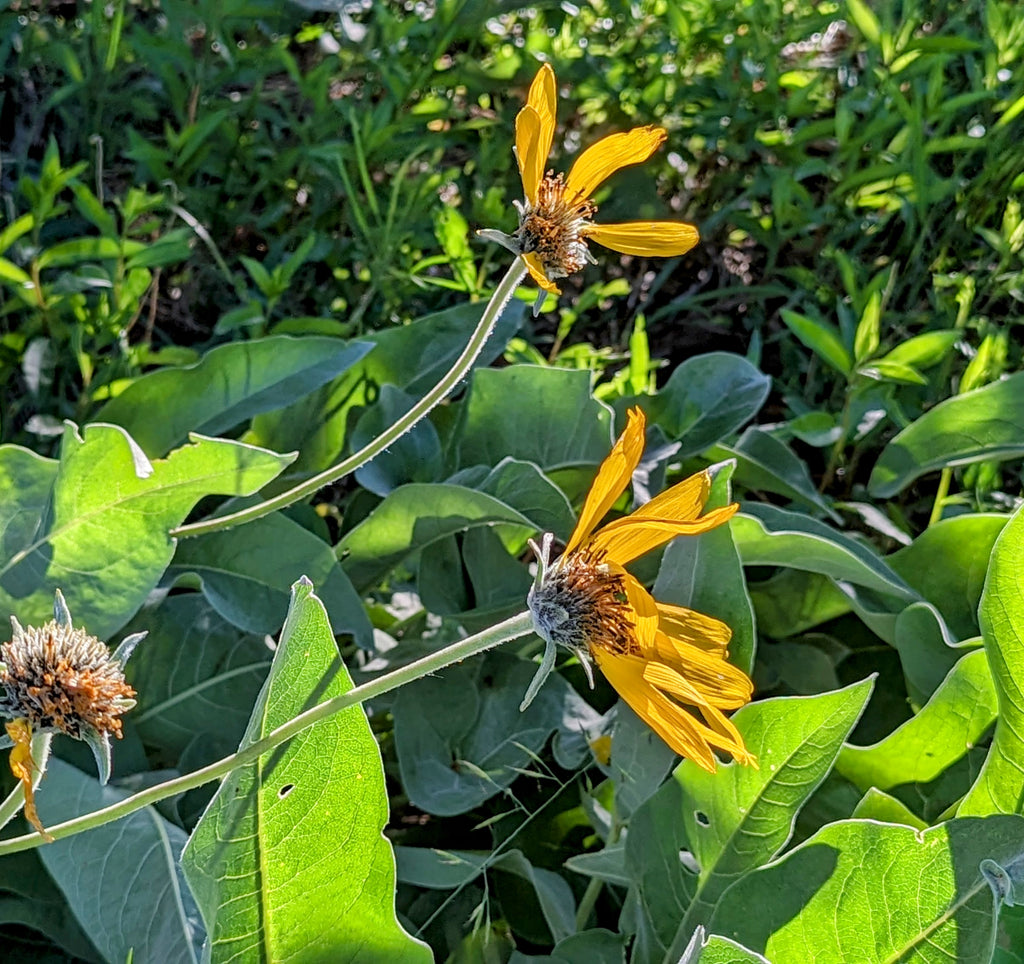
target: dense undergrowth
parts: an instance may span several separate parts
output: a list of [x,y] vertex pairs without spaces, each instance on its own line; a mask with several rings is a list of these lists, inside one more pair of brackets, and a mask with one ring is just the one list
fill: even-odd
[[[646,411],[649,429],[634,500],[719,462],[712,503],[742,502],[730,526],[673,543],[634,568],[661,599],[719,617],[733,628],[731,659],[755,679],[755,701],[734,717],[761,770],[722,765],[715,777],[683,762],[565,655],[534,703],[519,713],[541,644],[532,636],[346,710],[223,779],[189,787],[127,817],[30,850],[0,842],[5,961],[197,960],[207,932],[213,960],[424,960],[471,961],[680,961],[698,929],[711,936],[700,961],[1024,961],[1024,741],[1024,514],[1024,359],[1024,14],[1012,0],[846,2],[673,0],[519,6],[470,0],[283,4],[267,0],[13,3],[0,8],[0,599],[22,625],[45,623],[60,588],[76,623],[108,642],[148,631],[126,674],[138,694],[104,789],[83,747],[58,736],[36,800],[47,827],[220,760],[319,702],[492,626],[522,611],[531,581],[529,540],[548,530],[561,540],[632,404]],[[686,219],[700,227],[702,243],[685,257],[663,260],[603,252],[534,318],[530,285],[505,309],[476,366],[453,396],[375,459],[295,504],[233,528],[214,521],[327,471],[392,425],[454,365],[511,257],[474,232],[513,229],[522,188],[512,151],[514,118],[541,61],[555,66],[562,95],[552,164],[563,171],[580,150],[611,131],[659,123],[669,139],[649,163],[619,173],[596,193],[601,221]]]

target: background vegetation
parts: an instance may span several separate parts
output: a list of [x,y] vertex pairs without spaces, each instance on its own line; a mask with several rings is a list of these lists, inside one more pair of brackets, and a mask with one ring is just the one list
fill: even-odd
[[[701,961],[905,960],[1024,961],[1023,844],[1024,517],[1019,510],[1024,449],[1024,164],[1024,14],[1013,0],[843,2],[676,0],[519,5],[468,0],[289,4],[266,0],[0,4],[0,602],[24,624],[44,621],[60,586],[77,622],[108,641],[149,630],[127,673],[140,696],[114,755],[114,785],[101,790],[81,746],[60,744],[38,795],[48,825],[214,761],[348,683],[334,668],[335,642],[357,683],[521,610],[529,581],[527,539],[547,529],[562,537],[629,404],[640,403],[652,423],[645,466],[650,492],[708,463],[732,459],[714,497],[744,502],[732,527],[672,546],[637,569],[666,599],[723,617],[734,627],[733,659],[754,673],[757,701],[736,717],[762,769],[706,776],[671,754],[570,661],[520,716],[539,643],[531,638],[388,695],[315,730],[271,765],[238,772],[225,787],[253,803],[238,825],[210,804],[214,783],[92,832],[0,858],[5,961],[192,961],[210,928],[214,959],[274,960],[333,947],[362,919],[386,960],[426,959],[413,933],[441,960],[678,961],[698,925],[715,935]],[[236,529],[176,540],[168,531],[285,489],[333,464],[395,420],[452,365],[508,259],[474,237],[479,227],[513,228],[520,187],[511,149],[513,120],[540,61],[552,62],[562,88],[555,166],[610,130],[659,122],[670,138],[650,164],[621,173],[598,196],[601,220],[677,217],[700,225],[702,245],[672,262],[603,255],[534,320],[530,288],[505,313],[466,389],[372,463],[310,501]],[[263,690],[296,579],[304,574],[316,588],[296,590],[269,685]],[[610,759],[588,745],[614,731]]]

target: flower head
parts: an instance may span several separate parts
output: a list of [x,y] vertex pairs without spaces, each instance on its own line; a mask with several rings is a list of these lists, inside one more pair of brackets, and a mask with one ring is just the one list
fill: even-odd
[[13,721],[18,726],[7,725],[9,739],[1,742],[24,745],[26,734],[61,733],[89,744],[96,758],[101,782],[107,782],[110,770],[110,737],[121,737],[121,715],[135,705],[135,692],[125,680],[123,666],[145,632],[127,637],[113,654],[102,641],[80,628],[75,628],[63,596],[58,589],[55,596],[54,619],[39,627],[24,628],[12,615],[13,638],[0,646],[0,716]]
[[545,170],[555,131],[556,85],[553,69],[545,63],[534,79],[525,105],[516,117],[515,152],[522,180],[525,201],[516,203],[520,227],[510,236],[488,229],[479,234],[503,244],[522,258],[533,280],[546,292],[561,293],[554,280],[576,273],[593,260],[586,243],[591,240],[621,253],[667,257],[685,254],[700,238],[695,226],[677,222],[634,222],[615,224],[595,224],[591,219],[598,209],[591,196],[603,181],[622,168],[646,161],[665,140],[667,131],[657,126],[640,127],[605,137],[581,153],[566,176]]
[[721,711],[740,707],[750,699],[753,684],[745,674],[726,660],[731,631],[725,623],[689,609],[659,602],[624,568],[627,564],[678,535],[697,535],[727,521],[739,507],[735,504],[701,514],[710,492],[711,474],[706,470],[668,489],[626,517],[596,527],[629,483],[643,451],[645,427],[644,415],[637,407],[629,411],[627,427],[601,466],[563,555],[550,564],[551,535],[544,536],[538,577],[528,599],[536,630],[548,643],[552,662],[555,643],[576,652],[590,677],[590,662],[594,661],[622,698],[677,752],[713,773],[716,763],[712,748],[724,749],[742,763],[757,765],[736,728]]

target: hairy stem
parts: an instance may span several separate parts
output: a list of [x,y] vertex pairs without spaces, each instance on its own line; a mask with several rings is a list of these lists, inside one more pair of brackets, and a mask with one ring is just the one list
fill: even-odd
[[480,353],[503,309],[526,274],[526,269],[522,259],[517,258],[497,286],[465,348],[449,371],[436,386],[393,425],[361,449],[341,462],[275,497],[233,513],[184,525],[170,531],[170,535],[179,538],[192,537],[226,529],[260,518],[303,499],[361,467],[391,445],[425,416],[454,389],[466,375]]
[[[322,719],[474,655],[531,632],[533,625],[530,613],[524,612],[463,640],[321,703],[279,727],[265,737],[206,767],[139,792],[115,804],[47,828],[53,838],[60,839],[112,822],[159,801],[223,777],[238,767],[250,764]],[[45,842],[41,835],[33,833],[0,841],[0,855],[36,848]]]

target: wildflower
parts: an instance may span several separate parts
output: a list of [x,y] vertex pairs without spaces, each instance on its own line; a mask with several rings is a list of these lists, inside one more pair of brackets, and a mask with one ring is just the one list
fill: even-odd
[[[757,765],[737,730],[722,711],[737,708],[751,699],[752,683],[742,671],[725,660],[732,630],[719,620],[682,607],[656,601],[624,567],[643,554],[679,535],[696,535],[726,522],[739,507],[734,504],[701,515],[710,491],[711,474],[706,470],[666,490],[630,515],[595,528],[625,488],[641,458],[646,420],[636,407],[628,412],[628,425],[601,466],[563,555],[550,564],[551,534],[543,538],[537,578],[527,600],[536,630],[548,644],[541,672],[553,663],[556,643],[577,654],[593,686],[591,661],[595,662],[618,693],[672,749],[713,773],[716,763],[712,748],[728,751],[741,763]],[[528,700],[540,684],[535,678]]]
[[110,736],[122,737],[120,715],[135,705],[135,690],[124,680],[123,665],[145,633],[129,635],[112,655],[103,642],[72,625],[71,616],[60,590],[55,593],[54,619],[39,628],[30,626],[26,629],[12,616],[13,638],[0,646],[0,717],[6,717],[7,739],[0,738],[0,746],[13,745],[9,766],[24,788],[26,817],[39,832],[48,837],[35,811],[33,791],[35,762],[32,757],[32,740],[35,735],[57,732],[88,743],[96,759],[101,783],[106,783],[110,773]]
[[553,69],[544,64],[534,79],[526,103],[517,116],[515,128],[515,151],[526,201],[514,203],[519,215],[519,226],[511,236],[489,229],[479,232],[482,237],[499,242],[522,258],[533,280],[543,289],[534,308],[537,314],[546,292],[561,293],[554,281],[580,271],[588,262],[595,263],[586,243],[591,239],[620,253],[666,257],[680,255],[691,249],[700,238],[695,226],[678,222],[635,222],[598,225],[591,220],[598,209],[591,196],[603,181],[622,168],[646,161],[665,140],[667,131],[657,126],[647,126],[609,135],[585,150],[577,159],[566,176],[545,170],[555,131],[556,85]]

